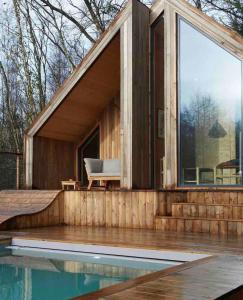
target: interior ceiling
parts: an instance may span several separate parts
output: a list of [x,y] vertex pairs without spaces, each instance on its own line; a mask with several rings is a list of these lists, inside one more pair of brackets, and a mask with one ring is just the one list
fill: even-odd
[[81,140],[97,122],[103,110],[112,99],[113,97],[118,95],[120,88],[120,36],[117,34],[93,64],[70,92],[60,105],[50,117],[37,134],[39,136],[66,141],[77,143],[81,141]]

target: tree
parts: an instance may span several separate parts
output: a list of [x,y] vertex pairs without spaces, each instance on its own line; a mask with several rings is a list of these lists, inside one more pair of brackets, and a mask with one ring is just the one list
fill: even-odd
[[188,1],[202,11],[208,14],[221,23],[237,32],[243,36],[243,1],[241,0],[190,0]]
[[[0,149],[16,151],[22,151],[23,143],[23,133],[35,117],[43,108],[56,90],[80,62],[91,46],[106,29],[113,18],[124,6],[125,0],[12,0],[5,1],[0,12]],[[242,20],[243,10],[241,0],[187,0],[192,4],[218,21],[243,35],[243,24]],[[151,0],[143,0],[147,5],[151,5]]]

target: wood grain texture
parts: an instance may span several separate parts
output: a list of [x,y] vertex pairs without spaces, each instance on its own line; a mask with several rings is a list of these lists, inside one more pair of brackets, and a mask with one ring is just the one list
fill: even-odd
[[61,181],[64,180],[75,179],[75,147],[73,143],[35,136],[34,139],[33,164],[33,188],[36,189],[50,190],[55,189],[61,189]]
[[151,183],[150,134],[150,118],[149,95],[149,9],[144,5],[138,1],[133,1],[132,18],[133,16],[132,33],[132,43],[133,47],[132,52],[132,64],[133,68],[132,73],[132,146],[132,187],[138,189],[145,188],[151,188]]
[[132,0],[132,13],[123,25],[121,29],[121,134],[121,153],[122,175],[121,186],[128,189],[135,188],[148,188],[151,186],[150,171],[150,148],[149,135],[150,131],[149,112],[149,9],[138,1]]
[[165,71],[165,137],[165,163],[164,186],[167,188],[174,188],[177,184],[177,88],[176,90],[177,82],[177,63],[176,54],[177,56],[176,47],[176,15],[174,10],[166,0],[165,5],[164,17],[165,39],[165,50],[164,48],[165,55],[165,67],[164,65]]
[[103,34],[91,48],[82,61],[55,94],[44,110],[40,113],[36,119],[32,124],[28,130],[28,135],[34,136],[40,128],[47,120],[50,116],[65,98],[82,77],[86,75],[87,70],[89,70],[97,59],[107,47],[116,35],[119,34],[119,31],[122,25],[125,21],[131,14],[132,6],[132,2],[129,0],[127,4],[110,24],[106,31]]
[[243,206],[241,205],[219,204],[209,204],[189,203],[173,203],[172,206],[172,215],[175,217],[192,217],[207,218],[226,219],[243,220]]
[[216,191],[208,192],[210,191],[202,191],[198,192],[194,191],[192,192],[176,193],[170,192],[159,196],[159,216],[156,217],[156,229],[163,231],[188,232],[208,233],[212,234],[233,236],[234,235],[243,236],[243,219],[242,192]]
[[100,115],[112,98],[119,94],[120,84],[120,38],[118,33],[111,42],[100,55],[91,67],[87,71],[85,75],[69,93],[63,102],[57,108],[39,131],[37,135],[41,136],[77,143],[83,138],[96,122]]
[[185,232],[206,233],[215,235],[242,236],[243,234],[243,220],[231,220],[210,218],[188,217],[167,217],[156,217],[155,226],[157,230],[165,231],[180,232]]
[[77,225],[98,226],[113,227],[136,228],[143,228],[154,229],[155,216],[158,214],[158,193],[154,191],[64,191],[64,223],[68,225]]
[[100,159],[119,159],[121,151],[120,150],[120,141],[121,137],[120,132],[120,97],[116,96],[109,104],[105,109],[102,114],[100,118],[99,124],[100,128]]
[[0,229],[15,229],[35,227],[39,226],[58,225],[62,224],[64,219],[63,214],[64,210],[63,205],[63,194],[58,191],[0,191]]
[[120,90],[121,100],[121,187],[129,189],[132,188],[132,83],[132,45],[130,41],[132,41],[132,13],[121,27],[120,39],[121,55],[120,84],[121,92]]

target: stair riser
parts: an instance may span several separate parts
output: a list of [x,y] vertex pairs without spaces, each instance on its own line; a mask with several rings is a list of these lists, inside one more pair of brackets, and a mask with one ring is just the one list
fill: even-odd
[[236,205],[243,205],[243,192],[188,192],[187,198],[186,202],[190,203],[205,204],[217,204],[221,205],[225,204]]
[[215,220],[191,220],[171,218],[172,219],[164,218],[156,218],[156,229],[165,232],[167,231],[178,232],[205,233],[225,235],[234,235],[243,236],[243,221],[229,221],[225,220],[225,221],[219,220],[221,221]]
[[239,206],[221,205],[209,205],[177,204],[173,204],[172,207],[172,216],[175,217],[185,217],[183,218],[192,217],[201,218],[220,219],[224,219],[243,220],[243,207]]

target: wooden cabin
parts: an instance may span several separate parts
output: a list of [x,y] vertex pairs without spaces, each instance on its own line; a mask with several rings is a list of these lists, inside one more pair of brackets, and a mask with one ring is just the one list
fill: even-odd
[[241,166],[241,145],[242,57],[242,37],[224,27],[181,0],[166,1],[158,0],[150,9],[136,0],[129,2],[81,63],[56,93],[51,101],[27,131],[25,139],[26,151],[26,184],[29,189],[59,189],[61,180],[70,178],[81,181],[82,186],[86,184],[83,157],[92,157],[104,159],[121,159],[121,181],[120,185],[122,189],[173,189],[179,187],[236,186],[242,185]]
[[[150,9],[136,0],[130,0],[125,7],[89,52],[81,63],[55,94],[53,98],[27,131],[25,137],[25,155],[26,185],[28,189],[49,190],[61,189],[61,181],[71,179],[80,181],[82,186],[87,186],[87,181],[83,158],[88,157],[104,159],[119,159],[121,164],[120,190],[97,194],[97,191],[64,192],[65,209],[70,206],[70,211],[64,212],[65,224],[112,226],[139,228],[156,228],[162,230],[233,233],[243,234],[242,185],[243,140],[242,136],[243,64],[243,40],[241,36],[223,26],[182,0],[157,0]],[[98,212],[99,216],[93,215],[94,207],[99,207]],[[85,204],[85,212],[81,208]]]

